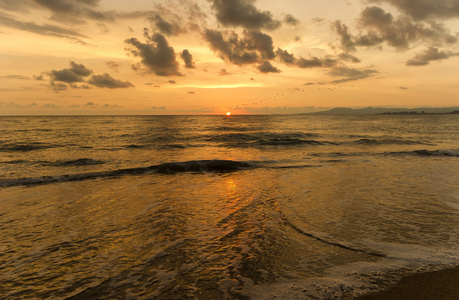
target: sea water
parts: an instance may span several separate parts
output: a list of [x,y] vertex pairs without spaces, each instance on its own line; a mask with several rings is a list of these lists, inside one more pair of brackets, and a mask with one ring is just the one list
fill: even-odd
[[347,299],[388,286],[407,274],[459,266],[459,115],[411,115],[320,116],[300,115],[250,116],[119,116],[0,117],[0,299],[261,299]]

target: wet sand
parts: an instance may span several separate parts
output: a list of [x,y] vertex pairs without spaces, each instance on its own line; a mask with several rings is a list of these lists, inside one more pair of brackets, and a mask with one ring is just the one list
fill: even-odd
[[423,300],[435,300],[439,299],[444,300],[455,300],[459,299],[459,267],[456,268],[438,271],[423,273],[412,275],[402,279],[400,282],[390,289],[362,296],[356,299],[361,300],[384,300],[388,299],[395,300],[406,300],[410,299]]

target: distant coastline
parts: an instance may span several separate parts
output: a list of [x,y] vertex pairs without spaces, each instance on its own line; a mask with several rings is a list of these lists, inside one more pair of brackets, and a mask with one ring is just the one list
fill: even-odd
[[366,114],[370,115],[379,114],[406,114],[410,115],[419,114],[459,114],[459,107],[425,107],[409,109],[405,108],[393,108],[375,107],[371,107],[355,109],[351,108],[343,107],[338,107],[323,111],[311,113],[303,113],[301,114],[318,115],[361,115]]

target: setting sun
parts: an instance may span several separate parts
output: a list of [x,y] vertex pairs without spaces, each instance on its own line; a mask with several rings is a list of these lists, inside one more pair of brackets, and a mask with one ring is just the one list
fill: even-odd
[[229,116],[231,115],[231,112],[227,112],[226,115]]

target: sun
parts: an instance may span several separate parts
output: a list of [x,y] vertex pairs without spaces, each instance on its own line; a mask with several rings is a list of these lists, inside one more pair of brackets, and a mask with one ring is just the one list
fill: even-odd
[[226,115],[229,116],[231,115],[231,112],[226,112]]

